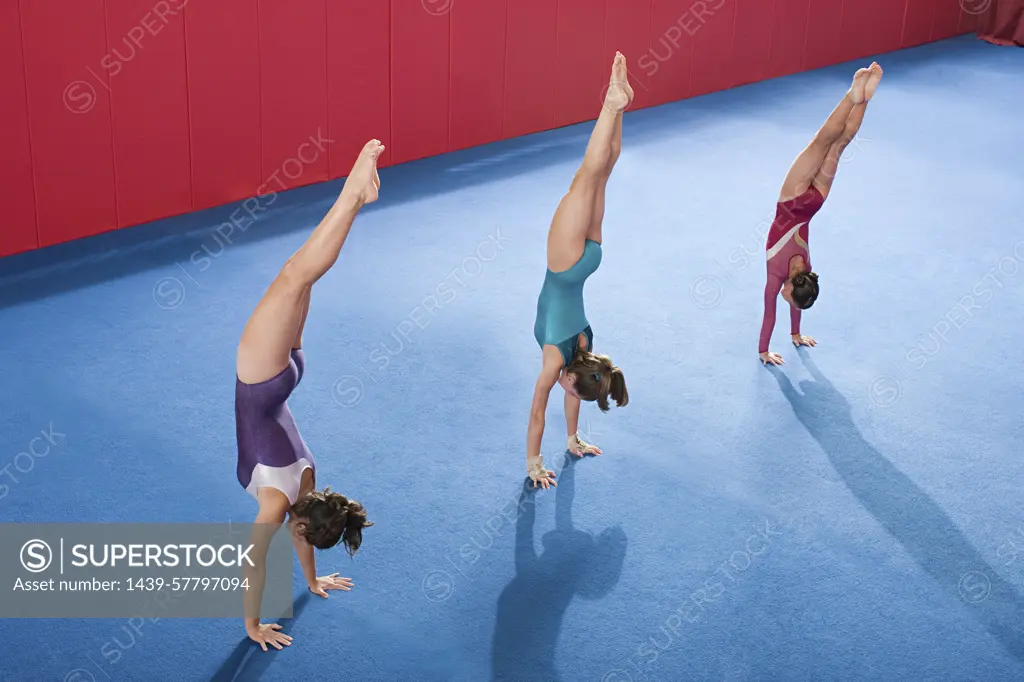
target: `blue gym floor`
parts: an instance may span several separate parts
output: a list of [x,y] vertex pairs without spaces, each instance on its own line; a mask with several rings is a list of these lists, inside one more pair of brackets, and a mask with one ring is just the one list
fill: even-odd
[[[762,310],[764,234],[786,169],[845,91],[855,66],[848,64],[626,115],[623,152],[608,189],[604,261],[586,289],[596,345],[626,371],[631,404],[605,415],[586,404],[580,426],[606,454],[563,465],[562,400],[553,393],[543,448],[562,485],[556,490],[523,496],[525,429],[540,356],[532,332],[550,218],[583,153],[591,123],[383,170],[381,200],[361,214],[337,265],[315,288],[306,334],[307,374],[291,403],[325,482],[365,503],[374,522],[355,561],[338,550],[319,555],[320,570],[353,577],[356,590],[308,600],[298,572],[291,649],[266,655],[244,642],[241,620],[158,620],[133,631],[126,620],[4,620],[2,680],[86,682],[229,680],[564,680],[995,681],[1024,679],[1024,463],[1021,452],[1024,162],[1024,51],[961,38],[879,58],[887,73],[810,238],[822,294],[803,326],[820,344],[803,354],[791,348],[783,304],[772,346],[787,359],[780,372],[762,368],[755,355]],[[223,245],[214,232],[233,206],[0,261],[0,468],[50,428],[58,445],[5,480],[0,520],[18,522],[251,522],[256,506],[235,481],[234,354],[242,327],[269,282],[326,211],[341,185],[336,182],[282,194],[261,220]]]

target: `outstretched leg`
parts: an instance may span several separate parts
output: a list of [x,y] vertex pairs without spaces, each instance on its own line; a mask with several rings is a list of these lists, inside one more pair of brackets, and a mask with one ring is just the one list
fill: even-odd
[[819,172],[832,146],[843,134],[848,119],[854,108],[865,101],[865,88],[870,74],[869,69],[859,69],[855,75],[850,89],[828,118],[824,125],[820,128],[806,149],[799,155],[790,168],[780,193],[780,202],[788,201],[806,192]]
[[247,323],[238,348],[237,373],[242,383],[258,383],[271,379],[288,366],[291,350],[301,344],[301,336],[312,287],[336,262],[359,208],[377,199],[379,183],[376,172],[376,161],[384,147],[376,139],[365,146],[354,165],[336,202],[302,247],[288,260],[268,289]]
[[622,114],[620,113],[616,119],[611,142],[611,152],[602,181],[598,183],[595,193],[590,223],[585,239],[599,243],[603,242],[602,227],[605,210],[605,194],[607,183],[616,162],[621,152],[622,142]]
[[292,349],[301,349],[303,344],[302,342],[303,336],[304,326],[307,318],[310,305],[311,292],[312,286],[305,290],[303,297],[300,302],[300,313],[298,329],[297,333],[292,345]]
[[813,183],[825,198],[828,194],[838,170],[839,163],[843,152],[856,136],[861,126],[866,110],[867,105],[883,75],[882,69],[877,63],[873,63],[869,70],[869,75],[865,90],[865,100],[860,104],[855,106],[847,120],[842,134],[838,140],[831,146]]
[[633,95],[629,85],[625,57],[617,52],[604,105],[596,123],[582,162],[567,193],[560,202],[552,221],[548,242],[548,267],[554,272],[565,271],[579,260],[587,238],[600,242],[600,226],[604,210],[604,187],[621,148],[621,113],[628,107]]

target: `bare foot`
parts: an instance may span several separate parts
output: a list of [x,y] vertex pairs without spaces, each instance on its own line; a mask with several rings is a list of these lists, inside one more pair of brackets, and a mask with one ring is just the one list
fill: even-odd
[[620,53],[622,64],[621,66],[622,70],[622,84],[628,97],[628,103],[627,107],[632,104],[634,97],[634,92],[628,80],[629,76],[628,69],[627,60],[625,56]]
[[883,75],[883,70],[877,62],[873,62],[869,70],[869,76],[865,85],[864,95],[866,101],[871,99]]
[[866,68],[862,68],[857,71],[855,75],[850,89],[848,95],[854,104],[859,104],[865,101],[865,88],[870,74],[870,70]]
[[378,140],[371,140],[364,147],[356,161],[345,182],[341,195],[342,200],[349,200],[359,205],[372,203],[377,200],[380,183],[376,167],[377,160],[385,148]]
[[605,98],[605,106],[615,113],[620,113],[628,108],[633,99],[634,93],[628,82],[628,75],[625,56],[617,52],[614,61],[608,89]]

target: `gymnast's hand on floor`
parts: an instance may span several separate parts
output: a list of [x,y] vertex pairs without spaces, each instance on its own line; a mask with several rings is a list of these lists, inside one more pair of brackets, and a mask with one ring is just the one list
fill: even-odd
[[328,598],[327,590],[339,590],[350,591],[354,584],[350,578],[340,577],[338,573],[334,573],[329,576],[323,577],[318,577],[315,586],[310,586],[309,589],[313,594],[324,598]]
[[759,353],[759,357],[764,365],[781,365],[785,362],[779,354],[768,351],[766,352]]
[[553,471],[546,469],[543,465],[543,457],[541,456],[534,460],[528,459],[528,476],[533,482],[533,488],[540,486],[547,490],[551,485],[558,486],[554,479],[555,475]]
[[578,457],[582,457],[585,455],[601,455],[603,451],[599,447],[587,443],[580,438],[578,434],[574,434],[568,437],[567,444],[567,448],[570,453]]
[[247,633],[250,639],[260,645],[263,651],[268,651],[268,644],[279,650],[284,646],[290,646],[292,639],[291,637],[279,631],[282,626],[278,624],[259,624],[255,629],[247,628]]
[[808,336],[803,336],[799,334],[793,334],[792,337],[792,341],[795,346],[807,346],[812,347],[816,346],[816,341],[812,337]]

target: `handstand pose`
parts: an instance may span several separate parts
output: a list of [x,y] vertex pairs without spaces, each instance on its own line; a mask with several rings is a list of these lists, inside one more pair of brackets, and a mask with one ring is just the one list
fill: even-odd
[[552,221],[547,242],[547,273],[539,298],[534,333],[542,352],[542,370],[535,387],[528,428],[527,471],[535,487],[555,485],[554,472],[544,468],[541,447],[548,396],[557,382],[565,389],[564,407],[568,434],[567,448],[573,455],[602,454],[600,449],[581,440],[578,434],[578,422],[581,400],[596,401],[603,412],[609,409],[609,395],[619,407],[627,405],[628,395],[622,371],[613,365],[607,356],[593,354],[593,334],[584,311],[583,290],[586,279],[597,270],[601,260],[602,225],[606,184],[621,150],[622,114],[632,100],[633,92],[629,84],[625,56],[616,53],[606,98],[581,164],[566,195],[561,200]]
[[792,341],[795,346],[816,346],[815,339],[800,334],[801,311],[812,306],[819,294],[818,275],[812,271],[808,249],[809,222],[822,206],[830,190],[842,153],[856,135],[861,125],[867,105],[883,75],[881,67],[875,62],[870,67],[856,71],[852,86],[807,147],[795,160],[784,182],[777,207],[777,214],[767,238],[767,282],[764,294],[764,314],[759,343],[759,357],[764,364],[781,365],[783,361],[780,355],[769,351],[769,343],[775,323],[776,297],[780,294],[790,304]]
[[236,423],[238,446],[237,476],[240,483],[258,501],[259,507],[253,539],[255,567],[248,570],[250,604],[256,609],[247,608],[245,624],[247,635],[266,651],[268,644],[278,649],[292,641],[276,624],[262,624],[257,616],[266,577],[265,561],[272,535],[286,521],[310,592],[327,598],[327,590],[350,590],[352,581],[335,575],[317,577],[314,549],[329,549],[341,542],[352,555],[361,545],[362,529],[370,525],[363,505],[329,489],[317,491],[315,462],[299,433],[286,400],[302,379],[305,363],[302,347],[302,334],[309,306],[312,286],[335,264],[360,207],[377,200],[379,185],[375,162],[384,148],[376,139],[365,145],[349,175],[338,199],[302,247],[287,261],[263,297],[245,327],[237,352]]

